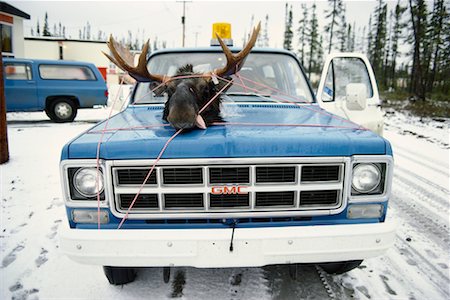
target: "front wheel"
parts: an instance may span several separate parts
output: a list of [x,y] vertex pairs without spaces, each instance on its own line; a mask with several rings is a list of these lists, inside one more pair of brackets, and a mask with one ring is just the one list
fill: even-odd
[[55,122],[59,123],[68,122],[72,122],[75,118],[77,114],[77,107],[73,100],[61,98],[61,99],[54,100],[46,110],[46,114]]
[[349,261],[335,262],[321,264],[319,265],[326,273],[331,274],[342,274],[347,272],[359,266],[362,262],[362,260],[357,260],[353,261]]
[[115,285],[121,285],[129,283],[134,281],[136,277],[136,270],[132,268],[122,267],[117,267],[105,266],[104,265],[103,270],[110,284]]

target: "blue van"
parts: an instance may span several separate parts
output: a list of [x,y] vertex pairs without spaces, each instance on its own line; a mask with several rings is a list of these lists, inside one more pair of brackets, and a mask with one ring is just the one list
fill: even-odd
[[3,58],[4,70],[5,92],[6,104],[8,112],[25,111],[39,111],[44,110],[51,120],[58,122],[72,122],[76,116],[78,108],[91,108],[97,105],[106,105],[108,94],[106,83],[96,66],[90,63],[75,61],[40,60]]

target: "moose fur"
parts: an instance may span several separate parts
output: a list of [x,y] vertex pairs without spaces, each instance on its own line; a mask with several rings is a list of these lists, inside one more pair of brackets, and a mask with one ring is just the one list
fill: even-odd
[[[198,113],[207,103],[213,97],[224,87],[225,83],[221,81],[217,85],[211,80],[207,80],[202,77],[192,77],[194,78],[174,79],[167,83],[164,89],[158,92],[162,93],[166,92],[168,96],[168,100],[165,104],[163,115],[163,120],[168,121],[169,113],[172,113],[172,120],[177,120],[186,119],[186,114],[190,115],[189,109],[182,106],[185,104],[190,106],[192,114],[190,119],[195,119],[195,117]],[[207,106],[204,111],[200,114],[207,126],[215,122],[221,122],[223,120],[220,114],[220,110],[222,98],[219,94],[216,99]],[[199,73],[194,73],[192,64],[187,64],[177,70],[175,77],[177,76],[196,75],[202,75]],[[178,92],[180,88],[186,93]],[[175,125],[184,125],[182,124],[172,124]]]

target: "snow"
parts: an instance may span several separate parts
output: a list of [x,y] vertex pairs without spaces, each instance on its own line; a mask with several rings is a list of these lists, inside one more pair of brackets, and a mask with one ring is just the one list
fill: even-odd
[[163,299],[180,297],[184,299],[322,299],[332,296],[338,299],[448,299],[450,295],[449,252],[450,248],[449,229],[449,120],[421,119],[390,111],[386,116],[385,136],[393,145],[395,160],[393,188],[388,217],[396,219],[400,224],[395,245],[383,256],[367,260],[358,268],[343,275],[334,276],[326,275],[312,266],[301,266],[296,282],[289,278],[287,268],[283,266],[272,266],[260,268],[199,269],[191,268],[176,268],[172,270],[171,280],[167,285],[163,281],[162,268],[141,269],[135,282],[124,286],[110,286],[99,267],[75,263],[61,254],[58,248],[58,231],[66,219],[65,210],[61,194],[59,171],[59,159],[62,146],[71,139],[108,115],[108,109],[80,110],[76,122],[68,124],[55,124],[48,121],[44,113],[8,113],[8,126],[10,161],[2,165],[0,171],[1,194],[0,235],[1,252],[0,263],[0,299],[59,299],[63,298],[80,299]]

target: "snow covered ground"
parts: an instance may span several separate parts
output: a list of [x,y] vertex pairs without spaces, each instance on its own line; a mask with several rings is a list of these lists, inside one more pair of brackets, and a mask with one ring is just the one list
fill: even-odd
[[386,125],[385,136],[393,145],[396,163],[389,217],[398,220],[399,224],[395,246],[383,256],[365,261],[359,268],[340,276],[330,276],[314,266],[300,267],[297,280],[290,279],[288,269],[282,265],[259,268],[201,269],[187,268],[174,268],[169,284],[163,284],[161,268],[139,270],[137,281],[125,286],[110,286],[99,267],[79,264],[71,261],[58,251],[58,230],[66,220],[64,205],[61,196],[59,173],[59,157],[62,146],[69,140],[109,114],[105,109],[81,110],[75,122],[70,124],[55,124],[48,121],[44,113],[8,113],[8,129],[11,160],[0,167],[1,211],[0,218],[0,299],[164,299],[174,297],[189,299],[398,299],[450,299],[449,172],[449,120],[423,120],[390,111],[386,115]]

